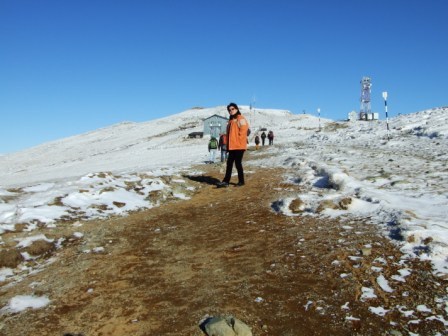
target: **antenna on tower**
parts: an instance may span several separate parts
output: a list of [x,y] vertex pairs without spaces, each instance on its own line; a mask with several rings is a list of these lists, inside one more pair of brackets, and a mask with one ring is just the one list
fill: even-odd
[[367,120],[369,115],[371,114],[371,79],[368,77],[363,77],[360,83],[361,83],[361,104],[359,118],[361,120]]

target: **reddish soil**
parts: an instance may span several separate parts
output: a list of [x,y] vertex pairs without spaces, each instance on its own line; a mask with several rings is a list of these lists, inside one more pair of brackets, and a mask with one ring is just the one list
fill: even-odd
[[[397,247],[379,233],[376,226],[361,222],[350,222],[351,230],[344,228],[345,223],[336,220],[302,216],[289,217],[273,212],[271,204],[284,196],[287,189],[291,193],[298,191],[298,186],[282,183],[283,170],[251,168],[245,186],[217,189],[214,185],[222,176],[219,165],[208,165],[200,168],[206,172],[201,176],[186,176],[185,180],[199,188],[191,199],[171,201],[159,207],[108,220],[84,222],[81,230],[85,235],[82,239],[72,241],[54,252],[55,262],[47,265],[39,272],[16,284],[0,287],[0,305],[5,306],[10,298],[16,295],[46,295],[52,303],[44,308],[0,315],[0,335],[82,335],[86,336],[153,335],[203,335],[198,323],[207,315],[233,315],[251,327],[254,335],[294,336],[302,335],[385,335],[395,331],[407,335],[409,331],[425,335],[447,331],[441,322],[424,320],[427,314],[415,311],[415,306],[423,304],[434,310],[431,316],[444,314],[433,299],[445,295],[446,282],[433,277],[429,263],[407,262],[414,269],[404,282],[393,282],[394,293],[382,292],[376,280],[378,274],[371,267],[380,266],[387,280],[403,266],[398,265],[402,256]],[[374,288],[378,298],[361,301],[362,287]],[[383,317],[368,311],[371,306],[395,310]],[[414,310],[414,317],[406,317],[397,311],[396,306],[405,306],[407,310]],[[95,246],[105,247],[103,253],[86,253],[82,251]],[[372,244],[371,255],[361,255],[360,251],[367,244]],[[379,257],[385,258],[384,264],[374,260]],[[416,324],[408,322],[418,319],[422,322]],[[61,230],[74,230],[68,225]],[[349,310],[341,308],[348,303]],[[359,319],[350,321],[349,316]]]

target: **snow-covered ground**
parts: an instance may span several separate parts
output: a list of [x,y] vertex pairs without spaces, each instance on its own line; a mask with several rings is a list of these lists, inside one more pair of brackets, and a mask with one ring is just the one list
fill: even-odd
[[308,130],[299,123],[293,122],[282,128],[277,137],[280,148],[272,148],[273,156],[267,160],[261,160],[260,165],[290,167],[295,171],[288,178],[304,187],[305,193],[284,199],[284,213],[292,215],[288,208],[290,201],[298,196],[304,203],[305,213],[316,215],[316,209],[323,200],[330,200],[335,203],[348,198],[352,200],[347,210],[335,209],[327,209],[321,214],[329,216],[355,216],[359,218],[366,218],[369,222],[380,225],[390,237],[400,242],[402,250],[413,256],[432,260],[436,273],[442,275],[448,272],[448,108],[441,108],[396,117],[389,121],[389,133],[386,121],[366,122],[327,123],[323,131]]
[[[251,124],[251,141],[260,128],[264,127],[275,132],[274,146],[268,148],[269,157],[265,156],[266,151],[254,152],[252,161],[245,163],[260,167],[285,167],[288,172],[284,179],[301,186],[299,195],[286,191],[278,210],[289,216],[337,216],[345,218],[365,218],[367,222],[377,225],[409,255],[431,260],[436,274],[443,276],[448,275],[448,108],[438,108],[396,117],[389,120],[389,132],[385,121],[362,122],[336,122],[307,115],[296,115],[280,110],[250,110],[246,106],[240,108]],[[156,189],[177,198],[187,198],[190,190],[181,176],[181,172],[191,171],[191,166],[206,162],[208,138],[188,139],[188,133],[203,130],[202,120],[214,114],[228,117],[225,106],[213,108],[193,109],[165,118],[143,123],[123,123],[76,136],[44,144],[21,152],[0,156],[0,249],[3,244],[2,233],[15,230],[15,224],[24,225],[30,236],[16,243],[23,247],[35,239],[42,239],[36,230],[41,225],[57,227],[58,221],[99,218],[158,205],[150,196]],[[16,311],[21,308],[39,306],[47,302],[46,298],[28,298],[24,296],[17,299],[4,309]],[[344,208],[317,210],[318,206],[326,199],[336,204],[345,199],[351,200]],[[299,214],[290,212],[289,204],[298,197],[303,203],[303,212]],[[12,270],[4,268],[0,272],[0,282],[15,274]]]

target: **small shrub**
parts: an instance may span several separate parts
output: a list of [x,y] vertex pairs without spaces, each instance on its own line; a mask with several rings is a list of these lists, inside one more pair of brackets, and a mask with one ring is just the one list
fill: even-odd
[[63,198],[67,196],[66,194],[65,196],[61,196],[57,197],[51,202],[47,205],[52,206],[64,206],[63,202],[62,201]]
[[101,190],[100,193],[101,194],[105,192],[112,192],[116,190],[116,188],[111,186],[109,187],[107,187]]
[[14,226],[15,232],[22,232],[26,229],[28,225],[24,223],[16,223]]
[[25,251],[29,253],[30,255],[35,256],[46,255],[53,251],[55,248],[54,244],[45,240],[36,240],[29,246],[25,248]]
[[15,250],[4,250],[0,251],[0,267],[16,268],[24,259],[22,255],[19,251]]
[[337,205],[330,200],[323,200],[319,205],[316,210],[317,213],[321,213],[322,212],[326,209],[332,209],[336,210],[339,209],[338,205]]
[[303,212],[304,206],[304,202],[299,198],[292,200],[289,206],[289,209],[295,214]]
[[344,210],[348,210],[349,206],[352,202],[352,199],[349,197],[343,199],[338,203],[340,208]]

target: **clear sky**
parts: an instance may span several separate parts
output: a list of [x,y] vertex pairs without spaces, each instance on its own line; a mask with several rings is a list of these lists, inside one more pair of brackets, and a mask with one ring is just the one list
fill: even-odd
[[440,0],[197,0],[0,0],[0,112],[1,116],[0,153],[7,153],[125,121],[140,122],[175,114],[195,106],[212,107],[233,102],[248,106],[255,98],[255,107],[286,109],[294,113],[316,113],[317,108],[321,108],[321,116],[337,120],[346,118],[348,112],[360,109],[360,80],[364,75],[372,78],[372,110],[384,117],[384,102],[380,93],[387,90],[389,116],[448,105],[448,1]]

